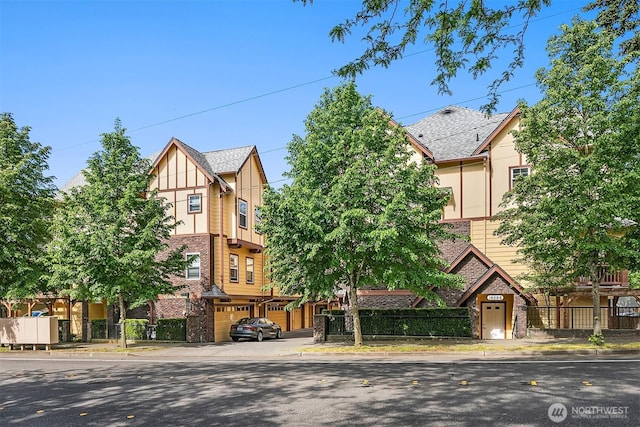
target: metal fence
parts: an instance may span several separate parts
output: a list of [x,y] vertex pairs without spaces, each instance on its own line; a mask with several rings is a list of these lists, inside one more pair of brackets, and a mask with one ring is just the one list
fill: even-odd
[[[531,306],[527,308],[527,317],[529,327],[544,329],[589,329],[593,327],[593,307],[568,307],[546,306]],[[601,307],[600,312],[601,327],[604,329],[640,329],[640,307]]]

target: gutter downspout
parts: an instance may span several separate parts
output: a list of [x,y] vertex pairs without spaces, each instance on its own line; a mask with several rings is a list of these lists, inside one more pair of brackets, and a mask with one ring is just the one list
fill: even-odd
[[223,292],[224,290],[224,242],[223,237],[224,229],[223,225],[224,221],[224,202],[223,197],[225,193],[223,190],[221,182],[219,183],[220,187],[219,200],[219,242],[220,264],[220,287]]

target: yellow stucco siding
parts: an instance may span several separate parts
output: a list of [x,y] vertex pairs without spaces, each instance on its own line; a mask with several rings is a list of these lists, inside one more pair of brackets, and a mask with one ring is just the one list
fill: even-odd
[[460,209],[461,203],[460,172],[458,166],[451,166],[437,169],[435,174],[439,181],[439,188],[451,188],[451,196],[449,202],[444,209],[443,219],[447,220],[450,219],[457,219],[461,218],[461,214]]
[[491,185],[492,194],[491,201],[491,215],[495,214],[501,210],[500,205],[503,195],[510,190],[510,176],[512,167],[526,164],[520,154],[515,150],[514,137],[510,132],[517,127],[517,122],[515,119],[511,124],[501,131],[496,137],[492,143],[490,152],[492,168]]
[[462,194],[463,218],[470,218],[484,217],[488,215],[486,202],[488,194],[487,191],[487,178],[486,165],[484,161],[479,161],[463,165],[462,170]]
[[152,181],[150,187],[161,190],[178,189],[184,189],[188,187],[202,187],[207,185],[207,180],[205,174],[197,168],[195,164],[182,152],[172,145],[167,151],[163,157],[158,160],[157,165],[151,173],[156,176]]

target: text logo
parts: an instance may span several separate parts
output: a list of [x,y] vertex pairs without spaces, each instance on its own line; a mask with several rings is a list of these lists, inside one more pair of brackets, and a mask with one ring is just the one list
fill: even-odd
[[556,423],[562,422],[568,417],[568,412],[567,408],[564,404],[560,403],[553,403],[548,409],[548,415],[551,420]]

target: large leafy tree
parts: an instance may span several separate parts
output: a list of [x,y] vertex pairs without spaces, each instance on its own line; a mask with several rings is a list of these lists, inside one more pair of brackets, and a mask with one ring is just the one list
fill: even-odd
[[171,275],[183,272],[186,265],[181,248],[169,251],[166,246],[176,222],[167,213],[168,205],[156,195],[156,191],[148,192],[151,178],[149,160],[141,157],[136,147],[132,145],[120,123],[116,122],[114,132],[102,134],[102,150],[96,153],[89,159],[87,168],[83,171],[86,184],[73,188],[64,198],[54,217],[54,238],[50,246],[50,254],[52,266],[52,283],[66,288],[66,292],[78,299],[104,299],[119,306],[121,330],[121,345],[126,348],[126,311],[154,299],[161,294],[173,293],[175,290],[169,279]]
[[[551,4],[553,0],[517,0],[502,2],[488,2],[481,0],[436,1],[430,0],[363,0],[361,9],[352,17],[333,27],[329,34],[333,41],[344,42],[353,32],[360,34],[361,28],[366,34],[363,39],[367,46],[361,55],[336,71],[342,77],[353,77],[364,72],[372,66],[388,67],[391,63],[403,57],[407,48],[423,40],[424,44],[433,48],[436,55],[436,72],[431,84],[436,85],[440,93],[451,94],[449,83],[460,71],[466,70],[475,78],[490,70],[496,76],[488,88],[488,103],[483,107],[489,111],[494,110],[499,100],[499,90],[502,84],[510,80],[515,71],[523,65],[525,47],[524,37],[530,21]],[[638,0],[595,0],[586,6],[584,10],[596,10],[599,24],[604,28],[616,30],[616,35],[624,39],[621,46],[628,52],[640,50],[640,34],[636,31],[640,26]],[[492,69],[495,62],[510,55],[507,65],[498,70]],[[293,0],[310,5],[315,0]]]
[[600,315],[600,284],[605,273],[632,266],[638,256],[637,233],[629,227],[640,220],[640,117],[638,109],[640,79],[637,70],[626,66],[631,59],[628,55],[618,56],[614,47],[614,34],[605,30],[600,31],[595,23],[576,20],[572,25],[563,25],[561,34],[552,38],[548,44],[550,66],[537,72],[537,81],[544,94],[540,102],[532,106],[522,105],[522,129],[516,133],[516,149],[523,154],[534,167],[533,174],[517,183],[512,191],[506,194],[502,204],[508,208],[497,217],[503,221],[497,230],[507,244],[517,245],[524,261],[531,266],[533,281],[539,286],[573,285],[579,277],[587,277],[593,286],[593,334],[598,340],[602,334]]
[[268,189],[265,194],[260,229],[267,237],[267,252],[273,285],[286,294],[299,295],[298,303],[334,296],[337,290],[345,290],[353,317],[355,345],[363,345],[358,312],[357,289],[384,284],[389,289],[401,288],[410,289],[423,296],[436,298],[429,288],[461,285],[460,277],[443,273],[445,263],[438,252],[437,241],[452,237],[439,219],[447,198],[435,185],[434,165],[411,162],[406,133],[401,127],[393,125],[385,112],[373,107],[369,98],[360,96],[352,82],[324,92],[319,103],[306,119],[306,137],[295,136],[288,145],[291,183],[278,190]]
[[11,114],[5,113],[0,117],[0,241],[0,299],[21,299],[34,296],[46,290],[46,282],[42,280],[45,272],[44,255],[44,246],[49,238],[48,224],[52,214],[55,191],[52,177],[46,175],[50,147],[44,147],[40,143],[30,141],[29,127],[18,128]]

